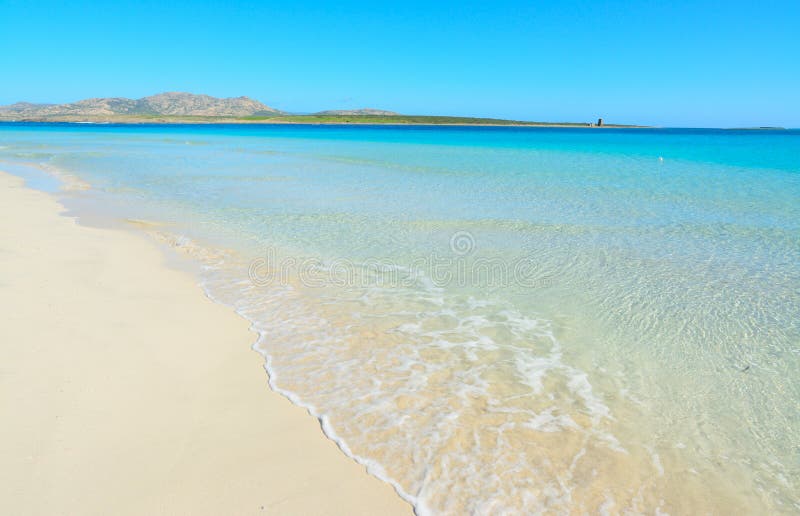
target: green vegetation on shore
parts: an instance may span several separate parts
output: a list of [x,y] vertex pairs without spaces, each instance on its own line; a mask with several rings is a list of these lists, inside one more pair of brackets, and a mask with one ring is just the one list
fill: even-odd
[[311,114],[308,115],[255,116],[241,118],[244,120],[256,122],[295,123],[328,124],[376,124],[443,125],[544,125],[573,126],[586,127],[587,123],[556,123],[534,122],[489,118],[446,116],[409,115],[343,115]]

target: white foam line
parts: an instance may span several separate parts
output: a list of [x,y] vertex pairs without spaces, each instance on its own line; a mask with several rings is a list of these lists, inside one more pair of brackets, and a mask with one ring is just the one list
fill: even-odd
[[[269,327],[263,325],[249,315],[261,313],[259,309],[254,312],[245,306],[238,306],[235,301],[226,302],[216,297],[212,292],[213,278],[200,277],[198,284],[209,299],[214,302],[230,308],[241,317],[250,323],[250,330],[259,335],[250,347],[264,357],[264,368],[268,376],[268,384],[270,389],[283,396],[293,404],[303,408],[312,416],[316,418],[324,435],[336,444],[343,453],[365,468],[368,474],[390,485],[400,497],[411,505],[415,514],[422,516],[433,513],[422,500],[429,485],[423,480],[416,495],[407,492],[399,482],[390,476],[379,462],[356,454],[336,431],[327,414],[321,413],[316,406],[303,400],[297,393],[280,387],[278,383],[278,374],[272,366],[273,359],[267,350]],[[594,393],[585,373],[561,363],[561,345],[552,333],[541,326],[541,321],[516,320],[522,331],[537,329],[544,332],[540,335],[551,340],[552,345],[546,370],[554,369],[563,370],[571,376],[568,387],[571,392],[584,401],[595,423],[605,418],[610,418],[609,410]],[[568,416],[566,421],[545,411],[538,416],[543,418],[539,423],[552,423],[551,418],[564,426],[570,427],[575,424]],[[600,432],[598,437],[603,437],[612,449],[620,448],[613,436]],[[470,317],[467,326],[483,322],[481,316]],[[569,498],[571,494],[567,486],[561,485],[561,490]],[[505,315],[512,319],[517,319],[516,314],[505,311]],[[521,347],[511,346],[512,350],[523,351]],[[597,431],[593,429],[589,433],[596,435]],[[187,239],[186,244],[192,244],[191,240]],[[460,327],[464,325],[462,320]],[[564,479],[558,479],[559,483]]]
[[250,323],[250,330],[255,332],[259,335],[250,348],[264,357],[265,361],[264,368],[268,377],[268,384],[271,390],[283,396],[293,404],[303,408],[318,421],[325,436],[336,444],[339,449],[347,456],[364,467],[369,474],[392,486],[395,491],[402,499],[411,504],[415,514],[422,516],[433,514],[421,503],[418,498],[406,492],[398,481],[388,475],[382,465],[375,461],[363,457],[354,453],[343,438],[338,435],[326,416],[319,413],[315,406],[302,400],[296,393],[279,387],[276,380],[277,374],[271,365],[271,357],[262,344],[266,341],[266,333],[257,327],[257,324],[239,309],[215,298],[208,287],[205,280],[201,280],[199,284],[207,298],[214,302],[231,308],[241,317]]

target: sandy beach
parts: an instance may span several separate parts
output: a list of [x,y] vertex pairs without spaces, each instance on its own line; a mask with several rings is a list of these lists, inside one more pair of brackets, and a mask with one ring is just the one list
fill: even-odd
[[161,249],[141,234],[79,226],[50,195],[26,188],[21,179],[0,172],[0,406],[3,431],[0,441],[0,514],[411,514],[411,508],[387,485],[374,478],[324,437],[316,420],[268,388],[262,357],[249,348],[255,339],[246,322],[230,310],[207,299],[190,274],[166,267]]

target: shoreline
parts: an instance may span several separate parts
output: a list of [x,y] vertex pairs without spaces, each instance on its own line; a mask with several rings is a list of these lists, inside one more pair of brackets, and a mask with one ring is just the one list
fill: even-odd
[[25,187],[23,179],[0,171],[0,308],[9,316],[0,329],[0,393],[0,414],[9,423],[0,450],[4,466],[0,471],[0,513],[135,514],[205,513],[412,514],[411,507],[387,484],[368,474],[365,468],[343,454],[308,413],[268,387],[262,356],[250,347],[257,338],[245,319],[204,295],[194,276],[166,265],[164,251],[144,234],[83,226],[64,214],[62,205],[50,195]]
[[75,119],[35,119],[25,120],[0,118],[0,123],[15,124],[53,124],[76,125],[107,125],[130,126],[155,125],[241,125],[245,126],[262,125],[266,126],[287,125],[332,126],[350,126],[423,127],[507,127],[597,129],[657,129],[658,127],[650,126],[615,124],[605,124],[599,127],[595,124],[567,123],[521,123],[517,122],[507,123],[439,123],[412,122],[340,121],[304,121],[272,119],[268,120],[248,120],[229,118],[195,120],[189,119],[109,119],[105,120]]

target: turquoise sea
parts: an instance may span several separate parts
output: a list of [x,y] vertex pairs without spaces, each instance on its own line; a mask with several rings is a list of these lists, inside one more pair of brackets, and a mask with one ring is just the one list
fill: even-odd
[[32,186],[54,192],[84,224],[133,224],[190,257],[209,296],[231,306],[253,323],[272,387],[319,418],[324,431],[345,452],[391,485],[422,514],[617,513],[726,514],[800,513],[800,131],[466,127],[0,124],[0,169],[24,176]]

